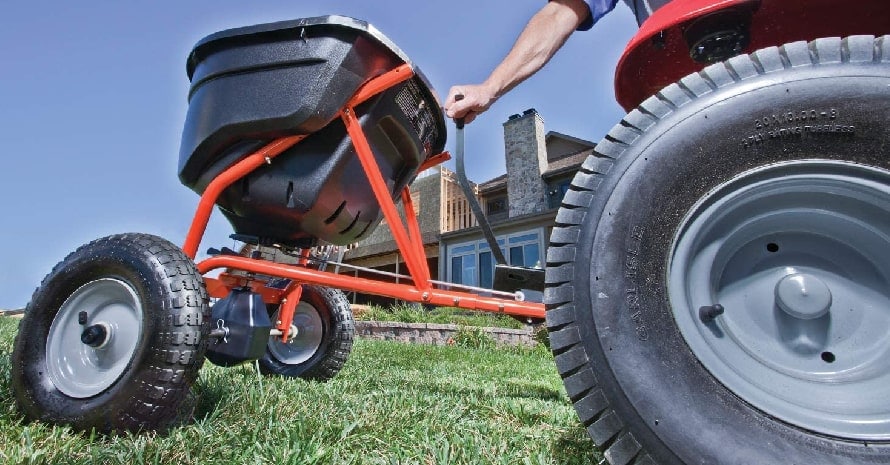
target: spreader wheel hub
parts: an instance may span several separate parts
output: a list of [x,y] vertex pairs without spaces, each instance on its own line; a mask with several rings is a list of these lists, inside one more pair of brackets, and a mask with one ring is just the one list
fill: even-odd
[[828,313],[832,300],[832,294],[825,282],[812,274],[804,273],[793,273],[785,276],[779,280],[775,288],[776,304],[788,315],[801,320],[810,320],[818,318]]
[[81,335],[81,342],[93,348],[100,348],[106,344],[110,337],[110,329],[107,324],[99,323],[100,324],[95,324],[85,328]]

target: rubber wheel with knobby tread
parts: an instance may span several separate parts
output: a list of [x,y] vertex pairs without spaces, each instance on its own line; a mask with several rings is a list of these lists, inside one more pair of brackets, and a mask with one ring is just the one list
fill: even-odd
[[688,76],[648,99],[609,132],[576,176],[559,212],[547,255],[545,303],[551,346],[568,394],[591,438],[612,464],[670,463],[818,463],[890,463],[890,288],[890,59],[890,37],[853,36],[792,43],[733,58]]
[[[260,360],[260,369],[265,374],[301,378],[319,381],[326,381],[333,378],[343,367],[351,351],[354,339],[355,327],[350,305],[343,292],[339,290],[320,286],[304,284],[300,301],[295,310],[292,328],[296,329],[297,334],[287,343],[282,342],[280,337],[272,336],[269,341],[266,352]],[[277,321],[278,307],[270,307],[270,315],[273,322]]]
[[80,247],[61,262],[46,276],[27,307],[16,337],[12,356],[13,376],[12,385],[17,405],[27,418],[70,425],[79,430],[94,429],[101,432],[116,432],[165,429],[185,415],[182,406],[203,363],[209,324],[209,301],[203,280],[192,261],[175,245],[161,238],[143,234],[124,234],[102,238]]

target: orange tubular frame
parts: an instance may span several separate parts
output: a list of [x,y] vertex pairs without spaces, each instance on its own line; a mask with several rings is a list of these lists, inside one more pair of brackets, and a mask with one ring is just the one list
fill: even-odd
[[210,183],[202,195],[194,218],[187,235],[183,248],[184,253],[191,258],[195,259],[200,242],[205,232],[215,202],[221,193],[232,184],[265,163],[271,163],[272,159],[306,137],[305,135],[297,135],[278,139],[269,144],[245,158],[223,172]]
[[[302,284],[312,284],[440,306],[451,306],[467,309],[497,312],[523,317],[544,318],[544,304],[481,296],[467,292],[438,289],[433,287],[418,223],[407,186],[401,193],[407,225],[403,223],[355,112],[355,107],[377,94],[414,76],[411,66],[405,64],[365,83],[347,103],[340,114],[360,161],[406,265],[413,284],[399,284],[320,271],[307,267],[307,249],[297,265],[289,265],[240,256],[219,255],[205,259],[197,264],[199,272],[205,275],[212,270],[226,268],[293,280],[292,284],[283,290],[266,287],[263,281],[224,273],[217,278],[205,277],[208,291],[212,297],[225,297],[234,287],[249,286],[261,294],[267,303],[283,303],[276,326],[283,333],[282,340],[286,341],[295,308],[300,298]],[[212,181],[202,195],[183,248],[186,254],[194,259],[218,196],[230,185],[302,140],[306,135],[296,135],[277,139],[229,168]],[[425,169],[447,160],[450,155],[443,153],[430,158],[421,166]]]

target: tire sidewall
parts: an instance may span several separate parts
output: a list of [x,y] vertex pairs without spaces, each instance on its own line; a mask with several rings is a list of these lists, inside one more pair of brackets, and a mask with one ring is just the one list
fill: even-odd
[[[879,152],[890,140],[884,119],[890,112],[890,99],[867,99],[862,95],[887,95],[887,67],[852,66],[822,65],[764,75],[721,88],[672,112],[645,133],[622,154],[598,191],[610,193],[596,197],[581,229],[579,256],[590,259],[590,273],[578,272],[573,283],[575,301],[592,302],[593,313],[578,312],[577,318],[587,353],[603,375],[598,379],[608,398],[645,448],[658,457],[690,463],[837,463],[839,457],[862,462],[878,460],[890,453],[886,444],[864,444],[816,435],[777,420],[745,403],[712,377],[688,348],[673,318],[667,290],[669,255],[676,230],[695,203],[712,189],[741,173],[765,165],[803,159],[841,160],[890,169],[888,158]],[[763,127],[764,117],[772,123],[772,115],[778,116],[775,135]],[[813,109],[817,116],[812,122],[793,118]],[[790,121],[782,120],[790,112]]]

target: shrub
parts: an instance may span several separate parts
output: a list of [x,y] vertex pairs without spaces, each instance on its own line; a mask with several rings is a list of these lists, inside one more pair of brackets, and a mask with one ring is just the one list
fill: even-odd
[[453,338],[456,345],[463,347],[475,349],[494,349],[497,345],[494,339],[479,327],[469,327],[463,326],[458,329]]
[[550,347],[549,333],[545,325],[540,325],[534,329],[533,337],[536,342],[540,345],[544,347],[549,351]]
[[411,303],[401,303],[388,308],[381,307],[376,305],[369,305],[360,312],[356,312],[355,318],[359,320],[372,321],[393,321],[405,323],[419,323],[452,324],[463,326],[488,327],[496,327],[516,329],[520,329],[525,326],[519,321],[506,315],[467,310],[449,307],[440,307],[427,309],[420,305]]

